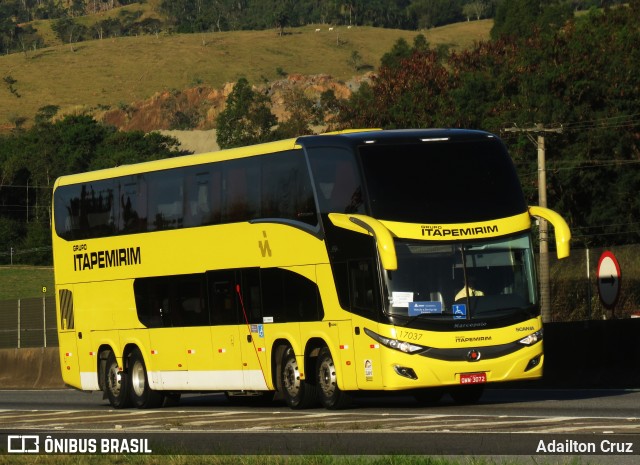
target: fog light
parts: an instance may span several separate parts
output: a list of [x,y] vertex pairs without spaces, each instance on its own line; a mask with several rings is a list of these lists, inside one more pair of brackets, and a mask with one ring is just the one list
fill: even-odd
[[540,364],[540,355],[538,355],[530,360],[528,363],[528,364],[525,369],[525,372],[530,370],[536,367]]
[[418,378],[415,372],[412,368],[400,366],[398,365],[394,365],[393,367],[396,373],[399,375],[410,379],[417,380]]

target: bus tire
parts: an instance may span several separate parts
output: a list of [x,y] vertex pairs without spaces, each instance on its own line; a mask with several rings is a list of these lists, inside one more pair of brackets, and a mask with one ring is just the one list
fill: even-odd
[[300,378],[300,372],[296,357],[291,347],[288,347],[283,354],[281,374],[281,383],[283,396],[288,406],[293,409],[304,409],[313,406],[317,401],[317,391],[316,386],[305,381]]
[[473,404],[477,403],[480,399],[484,391],[484,385],[480,384],[475,385],[459,386],[454,387],[449,391],[449,395],[451,396],[455,403],[462,405]]
[[104,380],[105,378],[104,389],[105,397],[108,399],[111,406],[117,409],[126,408],[130,406],[129,387],[129,383],[127,378],[127,374],[125,370],[120,370],[114,353],[110,350],[105,367]]
[[129,379],[131,400],[134,406],[141,409],[152,408],[157,408],[163,405],[164,397],[161,392],[151,389],[148,380],[148,376],[145,363],[140,350],[136,348],[131,353],[129,361]]
[[329,349],[325,347],[321,349],[317,358],[316,369],[316,377],[318,385],[319,398],[323,406],[328,409],[334,410],[346,408],[351,402],[350,396],[339,388],[337,384],[337,379],[336,368]]

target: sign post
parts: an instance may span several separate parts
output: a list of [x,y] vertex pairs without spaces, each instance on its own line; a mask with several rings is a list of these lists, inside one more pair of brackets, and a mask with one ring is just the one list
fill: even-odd
[[620,266],[616,258],[612,252],[604,251],[600,257],[597,268],[597,280],[599,296],[604,307],[612,311],[612,315],[619,296],[621,277],[621,271]]

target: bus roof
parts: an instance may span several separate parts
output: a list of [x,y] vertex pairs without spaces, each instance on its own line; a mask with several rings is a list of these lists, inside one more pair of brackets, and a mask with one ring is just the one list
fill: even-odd
[[295,138],[205,153],[188,155],[127,165],[81,173],[62,176],[56,180],[55,187],[65,185],[136,174],[172,168],[179,166],[189,166],[218,161],[248,157],[305,147],[316,147],[330,145],[342,145],[355,146],[368,143],[386,142],[391,141],[402,143],[455,140],[466,140],[495,137],[491,134],[483,131],[458,129],[411,129],[391,130],[369,129],[353,129],[322,134],[302,136]]
[[349,131],[311,136],[305,136],[298,138],[298,143],[307,147],[331,145],[336,143],[340,144],[357,145],[377,143],[383,143],[392,141],[395,143],[411,143],[437,141],[463,141],[480,140],[490,138],[496,138],[496,136],[488,132],[479,130],[459,129],[399,129],[395,130],[367,130]]

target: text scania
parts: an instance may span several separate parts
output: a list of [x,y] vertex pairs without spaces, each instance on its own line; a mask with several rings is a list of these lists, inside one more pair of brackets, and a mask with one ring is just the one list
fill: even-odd
[[481,226],[465,228],[444,228],[440,226],[422,226],[422,236],[431,237],[458,237],[473,236],[487,234],[498,233],[498,225],[489,225],[487,226]]
[[102,251],[74,254],[74,271],[78,271],[91,270],[95,268],[106,268],[141,264],[141,252],[140,247],[129,247]]

